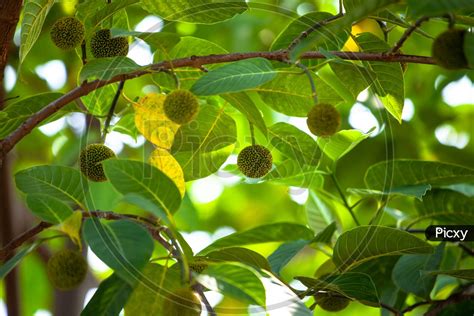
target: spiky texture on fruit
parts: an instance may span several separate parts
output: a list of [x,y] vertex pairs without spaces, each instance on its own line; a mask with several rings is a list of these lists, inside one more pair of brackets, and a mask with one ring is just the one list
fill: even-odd
[[325,103],[321,103],[314,106],[309,112],[307,118],[307,125],[309,129],[314,135],[324,137],[330,136],[334,134],[338,131],[340,127],[341,121],[340,113],[338,111],[333,105]]
[[87,272],[87,263],[80,252],[67,249],[64,249],[53,255],[49,260],[47,264],[47,271],[48,277],[53,286],[61,290],[69,290],[76,287],[85,279]]
[[338,294],[333,294],[328,292],[326,293],[319,292],[314,295],[315,302],[324,310],[331,312],[336,312],[340,311],[344,309],[349,305],[350,301],[348,298],[343,297]]
[[240,151],[237,160],[237,165],[240,171],[245,175],[250,178],[260,178],[264,176],[271,170],[273,161],[271,153],[267,148],[261,145],[252,145],[247,147]]
[[111,31],[108,29],[103,29],[98,31],[91,37],[90,44],[90,48],[93,56],[96,58],[108,57],[125,56],[128,54],[129,46],[127,37],[111,37]]
[[203,258],[195,258],[194,261],[190,262],[189,263],[189,268],[193,271],[197,273],[202,273],[209,265],[208,261],[207,261]]
[[199,316],[201,313],[201,303],[199,298],[197,294],[188,288],[181,288],[168,295],[164,298],[163,309],[163,315],[176,316]]
[[462,29],[449,29],[438,36],[433,43],[432,48],[432,56],[435,60],[437,64],[444,68],[449,69],[460,69],[468,67],[468,62],[464,52],[464,41],[466,30]]
[[73,17],[65,17],[56,21],[51,28],[50,35],[53,42],[58,48],[65,50],[70,50],[79,46],[82,42],[84,38],[85,30],[83,23],[77,19]]
[[106,146],[102,144],[90,144],[84,148],[81,152],[79,161],[80,167],[81,172],[92,181],[98,182],[107,181],[101,162],[107,159],[115,157],[115,153],[111,149]]
[[195,117],[198,112],[199,108],[199,104],[198,99],[194,94],[187,90],[176,90],[168,94],[164,102],[164,111],[166,116],[172,121],[178,124],[187,124]]

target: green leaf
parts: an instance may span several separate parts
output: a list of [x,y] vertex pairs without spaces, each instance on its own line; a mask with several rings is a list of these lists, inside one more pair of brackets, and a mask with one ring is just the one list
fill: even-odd
[[18,189],[27,194],[43,194],[67,203],[73,203],[76,205],[81,206],[85,195],[88,189],[87,180],[83,177],[79,171],[73,168],[62,166],[55,166],[48,165],[44,166],[38,166],[19,171],[15,176],[15,179]]
[[190,90],[197,95],[205,96],[226,93],[242,91],[259,86],[275,78],[277,72],[273,68],[272,64],[267,59],[261,58],[253,58],[239,61],[225,65],[210,71],[196,81]]
[[87,109],[92,115],[105,117],[108,113],[111,106],[113,100],[116,94],[118,84],[110,84],[93,91],[85,96],[81,97],[81,100],[84,104]]
[[[176,45],[168,52],[163,52],[159,51],[154,55],[154,61],[173,60],[171,59],[187,58],[193,55],[198,56],[202,56],[214,54],[224,54],[228,53],[225,49],[214,43],[203,39],[192,37],[182,37],[180,42]],[[190,89],[196,80],[197,80],[205,74],[203,71],[194,67],[185,67],[181,68],[174,69],[176,75],[180,81],[182,89]],[[157,84],[171,89],[175,88],[175,80],[169,74],[163,73],[159,73],[152,75]],[[218,65],[209,65],[205,67],[210,70],[215,69]]]
[[394,228],[379,226],[360,226],[343,233],[338,239],[334,247],[333,262],[342,270],[347,270],[369,260],[384,256],[406,254],[429,254],[433,252],[433,247],[424,241],[416,237],[409,233]]
[[152,51],[161,51],[162,53],[166,53],[170,51],[180,40],[179,35],[169,32],[143,32],[131,31],[120,29],[111,29],[111,36],[114,37],[132,36],[141,39],[147,43],[151,47]]
[[112,130],[120,133],[125,134],[130,136],[136,140],[139,133],[135,124],[135,115],[134,113],[130,113],[121,117],[119,121],[112,126]]
[[85,221],[83,225],[83,237],[94,253],[123,279],[133,286],[139,277],[141,269],[145,266],[151,256],[154,247],[153,240],[149,232],[142,226],[134,222],[126,220],[122,220],[107,222],[102,222],[97,219],[90,219]]
[[21,38],[20,51],[19,55],[20,63],[22,63],[40,35],[44,22],[50,10],[54,4],[54,0],[26,0],[24,4],[23,15],[21,26]]
[[35,249],[38,244],[34,243],[33,244],[24,246],[11,258],[7,261],[2,263],[0,266],[0,279],[3,280],[7,274],[17,266],[21,261],[24,258],[31,252]]
[[415,197],[421,201],[428,191],[431,190],[431,185],[421,184],[422,185],[404,186],[394,188],[389,191],[382,191],[376,190],[366,189],[350,188],[346,190],[349,192],[361,196],[373,196],[377,197],[382,196],[402,196]]
[[338,160],[355,148],[358,144],[364,140],[369,137],[370,133],[364,134],[357,130],[342,130],[329,137],[319,137],[317,140],[318,145],[325,154],[334,161]]
[[222,264],[211,265],[201,274],[196,277],[198,282],[210,289],[221,293],[225,296],[229,296],[246,303],[253,304],[265,307],[265,289],[256,272],[251,268],[242,264],[236,263],[224,263]]
[[436,280],[436,276],[430,275],[424,275],[420,273],[420,271],[427,270],[435,270],[439,268],[443,255],[445,243],[442,243],[435,248],[435,252],[430,255],[402,255],[395,265],[392,271],[392,279],[397,286],[407,293],[413,293],[416,295],[425,299],[429,299]]
[[[402,119],[402,114],[404,102],[404,82],[403,71],[399,63],[391,63],[374,61],[366,63],[367,67],[376,74],[376,78],[374,82],[374,89],[384,106],[391,115],[401,123]],[[392,47],[388,44],[371,33],[363,33],[355,38],[358,44],[364,52],[381,53],[387,52]]]
[[320,243],[331,244],[332,237],[334,234],[336,230],[336,222],[333,222],[330,224],[315,236],[315,238],[310,242],[313,243]]
[[64,94],[61,93],[43,93],[28,97],[23,99],[12,104],[8,106],[2,111],[1,110],[2,115],[0,117],[0,138],[4,138],[20,126],[20,125],[34,114],[42,109],[50,103],[59,98]]
[[132,292],[133,288],[129,284],[125,282],[116,274],[112,274],[112,275],[100,283],[98,288],[84,309],[81,313],[81,316],[92,316],[96,315],[111,316],[119,315]]
[[206,255],[206,259],[207,258],[218,261],[225,261],[238,262],[258,268],[268,270],[270,270],[270,265],[266,258],[254,251],[245,248],[237,247],[231,247],[211,252]]
[[474,198],[466,196],[455,191],[443,189],[434,189],[427,194],[423,199],[423,201],[416,201],[415,206],[418,212],[418,216],[408,225],[411,226],[416,223],[423,220],[435,220],[439,223],[444,224],[456,224],[463,223],[467,225],[471,225],[474,224]]
[[315,290],[327,290],[336,292],[348,297],[376,307],[379,303],[379,297],[375,286],[370,276],[367,274],[356,272],[346,272],[346,273],[330,276],[324,279],[317,279],[306,277],[295,277],[306,286]]
[[165,316],[162,311],[163,302],[170,293],[182,287],[181,283],[180,272],[176,265],[169,268],[157,264],[149,263],[143,270],[140,280],[126,304],[125,309],[125,315],[148,315]]
[[[287,48],[293,40],[299,36],[304,31],[305,31],[318,22],[332,16],[332,14],[325,12],[310,12],[290,22],[286,27],[277,37],[272,44],[270,50],[273,51]],[[325,27],[321,27],[314,31],[315,35],[314,41],[311,44],[313,48],[322,48],[328,51],[341,49],[348,37],[348,32],[342,28],[335,33],[327,31]]]
[[464,55],[465,55],[468,62],[468,64],[470,68],[474,68],[474,33],[470,32],[465,32],[464,39]]
[[410,160],[390,160],[380,162],[373,165],[367,170],[365,177],[365,182],[369,188],[384,191],[392,191],[392,188],[424,184],[430,184],[432,187],[474,181],[474,170],[462,166],[440,162],[432,161]]
[[279,71],[276,77],[271,81],[253,90],[258,92],[263,102],[276,111],[291,116],[305,117],[314,104],[311,88],[307,77],[302,73]]
[[337,220],[337,211],[345,207],[340,203],[334,199],[327,193],[321,189],[313,190],[309,192],[308,200],[306,206],[306,212],[308,220],[308,225],[315,231],[320,231],[324,229],[331,223]]
[[465,11],[465,12],[474,10],[474,3],[469,0],[439,0],[435,1],[427,0],[408,0],[408,13],[412,16],[439,16],[448,13],[452,13],[458,11]]
[[266,125],[264,120],[262,114],[248,94],[243,92],[235,93],[224,94],[220,96],[239,111],[246,116],[246,118],[260,130],[264,135],[266,137],[268,133]]
[[291,124],[280,122],[269,127],[269,133],[271,144],[286,156],[297,161],[302,165],[309,165],[314,166],[318,164],[320,156],[320,152],[316,142],[307,134]]
[[79,77],[79,81],[82,82],[86,80],[98,79],[103,80],[108,80],[115,76],[131,72],[138,70],[142,67],[135,63],[134,61],[127,57],[120,56],[116,57],[99,58],[90,60],[81,70]]
[[64,203],[60,200],[50,196],[38,193],[40,194],[28,194],[26,198],[26,202],[29,208],[33,214],[37,216],[41,219],[47,222],[54,224],[59,224],[72,215],[73,211],[69,205]]
[[474,280],[474,269],[465,269],[461,270],[451,270],[433,271],[429,271],[423,272],[433,275],[446,275],[451,276],[457,278],[468,280]]
[[[104,170],[107,177],[115,188],[117,190],[124,195],[129,194],[135,194],[151,202],[166,213],[169,216],[178,210],[181,202],[181,196],[178,189],[172,180],[162,172],[156,168],[146,163],[129,160],[109,159],[103,162]],[[162,214],[155,214],[159,216]]]
[[279,275],[283,267],[290,262],[292,258],[298,254],[309,242],[308,240],[298,240],[286,243],[279,246],[268,258],[271,266],[271,270],[278,275]]
[[201,251],[199,254],[204,255],[213,251],[219,250],[232,247],[269,242],[289,241],[303,239],[310,240],[313,236],[313,232],[305,226],[292,223],[276,223],[256,227],[246,231],[238,232],[222,238],[216,241]]
[[141,0],[143,9],[144,9],[151,13],[159,16],[168,21],[177,21],[201,24],[211,24],[227,20],[245,11],[249,8],[244,0],[234,0],[230,1],[226,0],[196,0],[166,1]]
[[91,10],[90,14],[84,20],[87,31],[90,33],[100,26],[102,22],[111,17],[116,13],[121,10],[133,4],[141,2],[138,0],[122,0],[120,1],[113,1],[104,5],[99,8],[95,7],[95,10]]
[[264,177],[265,181],[291,186],[316,189],[322,187],[323,183],[324,183],[323,172],[319,170],[312,166],[302,166],[297,162],[293,160],[286,160],[275,168]]

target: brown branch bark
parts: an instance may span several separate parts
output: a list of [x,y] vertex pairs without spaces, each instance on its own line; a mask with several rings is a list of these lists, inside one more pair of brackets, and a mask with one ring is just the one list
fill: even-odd
[[[148,70],[141,70],[116,76],[108,80],[97,80],[90,82],[86,82],[72,90],[48,105],[28,119],[19,127],[3,140],[0,143],[0,160],[24,137],[43,121],[69,103],[99,88],[112,83],[123,81],[139,77],[150,73],[154,71],[166,71],[164,70],[186,67],[191,67],[200,68],[204,65],[230,62],[259,57],[271,60],[285,62],[288,58],[288,52],[282,51],[276,51],[274,52],[263,52],[235,53],[219,55],[195,56],[157,63],[149,66]],[[335,51],[329,53],[339,58],[347,60],[399,62],[426,64],[435,64],[434,60],[430,57],[396,54],[373,53],[345,52]],[[300,57],[303,59],[324,59],[328,57],[320,52],[307,52]]]

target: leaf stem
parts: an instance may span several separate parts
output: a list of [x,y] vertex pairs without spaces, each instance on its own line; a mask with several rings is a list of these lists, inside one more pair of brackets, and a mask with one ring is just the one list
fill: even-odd
[[330,175],[340,196],[346,208],[349,212],[357,226],[360,226],[360,222],[357,219],[355,215],[351,206],[349,205],[347,200],[336,177],[334,173],[330,173]]
[[124,87],[125,82],[123,79],[119,84],[118,88],[113,100],[106,119],[103,130],[102,138],[104,142],[110,126],[111,120],[115,111],[116,106],[121,93]]
[[419,28],[423,22],[427,21],[431,18],[429,17],[426,16],[419,18],[413,25],[406,29],[404,33],[399,40],[395,45],[389,52],[390,54],[394,54],[398,52],[405,42],[417,28]]
[[251,136],[251,141],[252,145],[255,145],[256,144],[255,135],[254,127],[253,123],[249,121],[249,125]]
[[319,103],[318,102],[318,98],[317,94],[316,87],[311,71],[304,65],[299,62],[298,62],[294,65],[302,69],[308,78],[311,88],[312,93],[312,97],[315,104]]

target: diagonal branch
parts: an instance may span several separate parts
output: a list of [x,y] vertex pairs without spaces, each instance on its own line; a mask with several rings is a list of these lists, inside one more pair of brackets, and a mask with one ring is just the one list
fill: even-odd
[[[24,137],[43,121],[66,105],[87,94],[106,85],[139,77],[154,71],[164,71],[177,68],[190,67],[201,69],[203,65],[231,62],[247,59],[259,57],[275,61],[286,62],[288,59],[288,52],[284,51],[276,51],[272,52],[262,52],[234,53],[217,55],[195,56],[168,61],[164,61],[159,63],[150,65],[146,70],[141,70],[119,75],[107,80],[97,80],[90,82],[85,82],[49,104],[29,118],[20,126],[8,136],[0,142],[0,161],[2,161],[5,155]],[[401,62],[425,64],[435,64],[434,60],[430,57],[398,54],[373,53],[349,52],[333,51],[327,54],[346,60],[378,61],[391,62]],[[303,59],[326,59],[329,55],[318,52],[307,52],[300,57]]]

